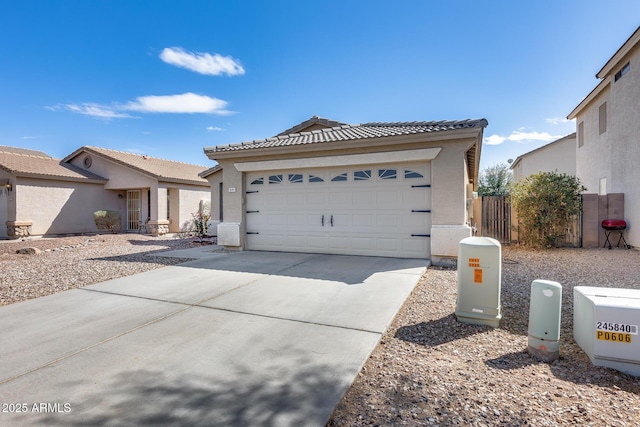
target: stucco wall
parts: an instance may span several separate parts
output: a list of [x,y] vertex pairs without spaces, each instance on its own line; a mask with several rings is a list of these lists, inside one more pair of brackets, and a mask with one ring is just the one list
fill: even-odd
[[207,189],[200,190],[184,186],[179,188],[179,223],[182,230],[187,230],[192,228],[194,219],[193,214],[199,212],[201,200],[210,203],[210,191]]
[[525,177],[540,172],[555,172],[576,176],[576,137],[570,138],[565,138],[549,144],[522,156],[518,163],[513,169],[513,175],[514,181],[518,181],[521,177]]
[[[634,246],[640,246],[640,174],[638,166],[640,159],[640,120],[638,120],[638,99],[640,99],[640,46],[636,46],[612,71],[610,85],[592,102],[578,114],[576,124],[584,123],[584,146],[577,149],[577,175],[591,193],[599,193],[600,178],[606,178],[606,193],[624,193],[624,208],[627,225],[627,242]],[[607,130],[601,136],[598,132],[598,110],[603,101],[607,101]],[[630,65],[629,71],[616,82],[612,76],[628,61]]]
[[97,232],[93,217],[93,211],[104,209],[115,210],[120,212],[124,221],[126,217],[126,209],[124,198],[119,200],[117,192],[104,190],[102,184],[96,184],[35,179],[31,178],[20,178],[15,192],[17,212],[17,221],[33,221],[31,235],[79,233],[88,233]]
[[609,93],[609,89],[605,89],[599,96],[595,98],[589,108],[584,110],[577,118],[576,125],[578,128],[577,137],[580,138],[580,123],[583,123],[583,136],[584,144],[580,147],[577,146],[576,161],[576,174],[581,181],[587,188],[589,192],[598,192],[599,184],[601,178],[607,178],[607,191],[610,191],[612,162],[610,141],[613,130],[610,125],[604,134],[599,134],[599,107],[605,102],[607,102],[608,117],[611,118],[610,110]]
[[8,199],[10,196],[6,189],[0,187],[0,238],[6,238],[7,236],[6,222],[8,219]]
[[148,188],[155,184],[157,180],[153,178],[132,170],[114,162],[105,159],[94,154],[90,154],[92,160],[90,168],[85,167],[83,161],[87,154],[83,154],[71,160],[71,163],[76,166],[89,171],[98,175],[109,179],[104,189],[121,189]]

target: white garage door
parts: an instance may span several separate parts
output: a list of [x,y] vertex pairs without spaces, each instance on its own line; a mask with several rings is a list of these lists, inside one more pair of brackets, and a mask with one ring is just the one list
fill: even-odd
[[399,164],[336,168],[254,172],[246,174],[246,222],[247,228],[246,249],[279,251],[419,258],[428,258],[430,254],[430,240],[428,235],[431,225],[430,162],[424,162],[419,164]]

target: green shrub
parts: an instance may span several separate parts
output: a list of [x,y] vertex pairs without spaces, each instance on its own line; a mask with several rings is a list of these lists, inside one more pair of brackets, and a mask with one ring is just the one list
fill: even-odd
[[511,202],[517,211],[519,222],[522,226],[520,238],[525,244],[537,247],[558,247],[565,237],[569,224],[582,210],[582,200],[581,193],[586,189],[575,176],[554,172],[540,172],[522,179],[513,185],[511,191]]
[[100,210],[93,213],[94,222],[99,232],[106,232],[106,231],[116,234],[121,228],[121,216],[118,211],[106,210]]

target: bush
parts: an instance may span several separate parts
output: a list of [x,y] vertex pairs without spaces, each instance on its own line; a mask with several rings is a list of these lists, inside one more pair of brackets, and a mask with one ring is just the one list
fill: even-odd
[[107,231],[116,234],[121,228],[121,216],[118,211],[106,210],[100,210],[93,213],[94,221],[99,232],[103,232]]
[[521,237],[525,244],[537,247],[558,247],[565,237],[570,221],[582,212],[582,200],[581,193],[587,190],[575,176],[553,172],[541,172],[522,179],[513,185],[511,191],[511,202],[517,211],[519,222],[522,226]]

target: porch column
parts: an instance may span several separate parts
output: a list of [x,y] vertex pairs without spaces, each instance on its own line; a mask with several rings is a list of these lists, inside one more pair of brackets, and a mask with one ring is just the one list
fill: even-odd
[[167,188],[165,187],[154,186],[150,188],[150,210],[149,215],[150,219],[147,225],[147,232],[153,235],[163,235],[169,232],[169,220],[167,219]]
[[229,249],[241,249],[244,244],[244,235],[245,231],[244,216],[244,186],[243,173],[237,170],[233,162],[225,162],[221,163],[223,176],[222,198],[223,204],[223,216],[224,220],[218,226],[218,244],[223,245]]

